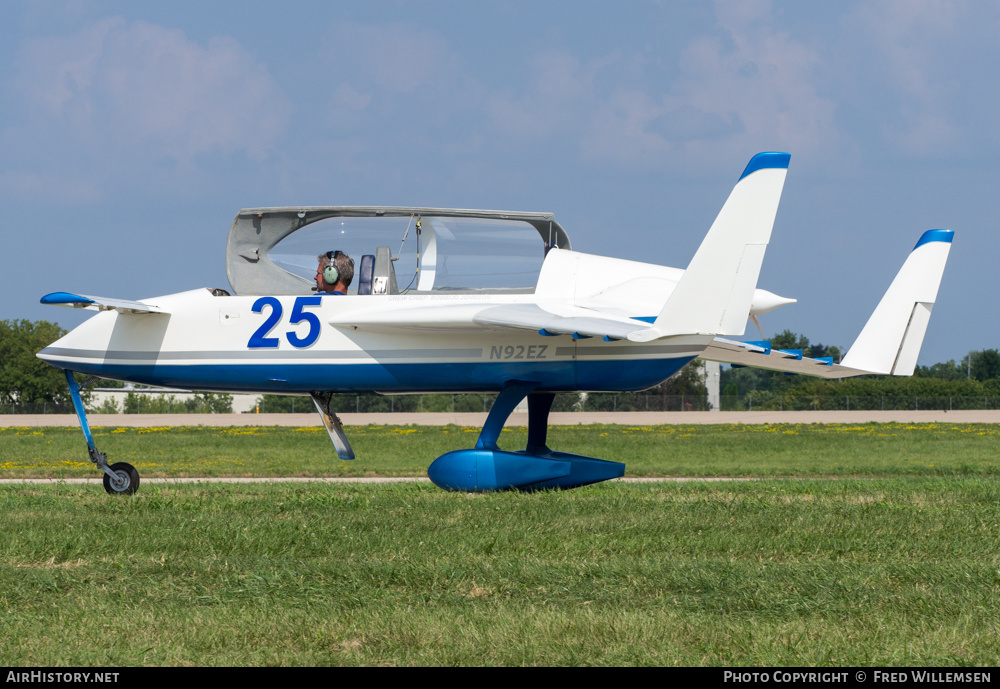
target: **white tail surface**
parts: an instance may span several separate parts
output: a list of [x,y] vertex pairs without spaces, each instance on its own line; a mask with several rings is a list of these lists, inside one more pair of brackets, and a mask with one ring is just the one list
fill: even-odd
[[769,241],[791,155],[784,153],[759,153],[751,160],[651,328],[638,331],[629,335],[631,341],[648,341],[668,336],[687,334],[722,335],[743,335],[766,248]]
[[924,233],[908,257],[860,334],[842,361],[843,366],[872,373],[908,376],[913,373],[950,250],[954,232],[949,230],[931,230]]

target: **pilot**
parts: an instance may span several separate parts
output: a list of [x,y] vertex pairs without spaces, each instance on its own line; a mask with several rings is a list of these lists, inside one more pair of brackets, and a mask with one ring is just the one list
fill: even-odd
[[345,253],[338,250],[327,252],[318,256],[318,267],[315,279],[317,286],[313,289],[320,293],[345,295],[354,275],[354,261]]

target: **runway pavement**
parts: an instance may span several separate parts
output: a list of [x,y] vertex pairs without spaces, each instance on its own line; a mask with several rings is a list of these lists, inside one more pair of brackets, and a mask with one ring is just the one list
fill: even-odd
[[[702,424],[778,424],[898,422],[903,423],[1000,423],[1000,410],[941,410],[851,411],[660,412],[553,412],[548,420],[551,426],[610,424],[636,426]],[[316,413],[301,414],[144,414],[88,415],[88,422],[93,427],[113,426],[118,427],[201,426],[225,427],[234,426],[320,426],[320,419]],[[405,425],[482,427],[487,415],[478,413],[342,413],[340,417],[345,426],[382,425]],[[45,415],[0,415],[0,427],[80,426],[75,414],[49,414]],[[507,420],[506,426],[528,426],[528,413],[514,412]]]

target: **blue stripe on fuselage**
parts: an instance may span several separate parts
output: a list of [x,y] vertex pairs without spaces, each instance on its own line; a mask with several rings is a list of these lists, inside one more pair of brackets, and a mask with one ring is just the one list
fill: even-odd
[[600,390],[613,391],[633,391],[646,389],[664,380],[691,361],[693,357],[601,361],[443,363],[423,364],[225,364],[142,365],[72,363],[72,370],[82,373],[158,386],[237,392],[302,393],[318,390],[340,392],[446,392],[500,390],[504,383],[511,380],[538,381],[541,389],[551,391]]

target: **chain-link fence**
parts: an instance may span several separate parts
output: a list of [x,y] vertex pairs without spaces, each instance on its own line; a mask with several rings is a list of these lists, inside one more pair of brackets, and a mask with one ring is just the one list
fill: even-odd
[[0,404],[0,414],[60,414],[73,413],[74,409],[71,403],[62,404],[49,402],[41,402],[43,403],[23,404]]
[[[130,392],[120,401],[108,398],[99,403],[86,401],[85,406],[88,413],[103,414],[119,414],[224,413],[232,413],[232,395],[221,393],[199,393],[181,398],[174,395]],[[71,402],[44,402],[25,404],[0,404],[0,414],[69,414],[75,411]]]
[[[1000,397],[916,396],[833,396],[783,395],[767,393],[752,393],[742,396],[721,396],[720,409],[724,411],[873,410],[945,410],[1000,409]],[[639,393],[557,394],[551,410],[560,412],[707,411],[713,409],[706,395],[662,395]],[[467,394],[445,395],[410,395],[390,396],[342,394],[334,396],[333,408],[342,413],[357,412],[488,412],[497,396]],[[309,398],[265,396],[258,406],[259,413],[315,411]]]
[[[411,413],[434,412],[489,412],[497,395],[471,394],[439,395],[408,395],[334,394],[331,407],[339,413]],[[285,413],[316,412],[315,407],[310,397],[266,395],[259,400],[255,410],[260,413]]]
[[878,410],[882,411],[903,410],[993,410],[1000,409],[1000,397],[981,396],[822,396],[763,393],[750,393],[743,397],[723,396],[720,401],[722,410],[749,411],[846,410]]

